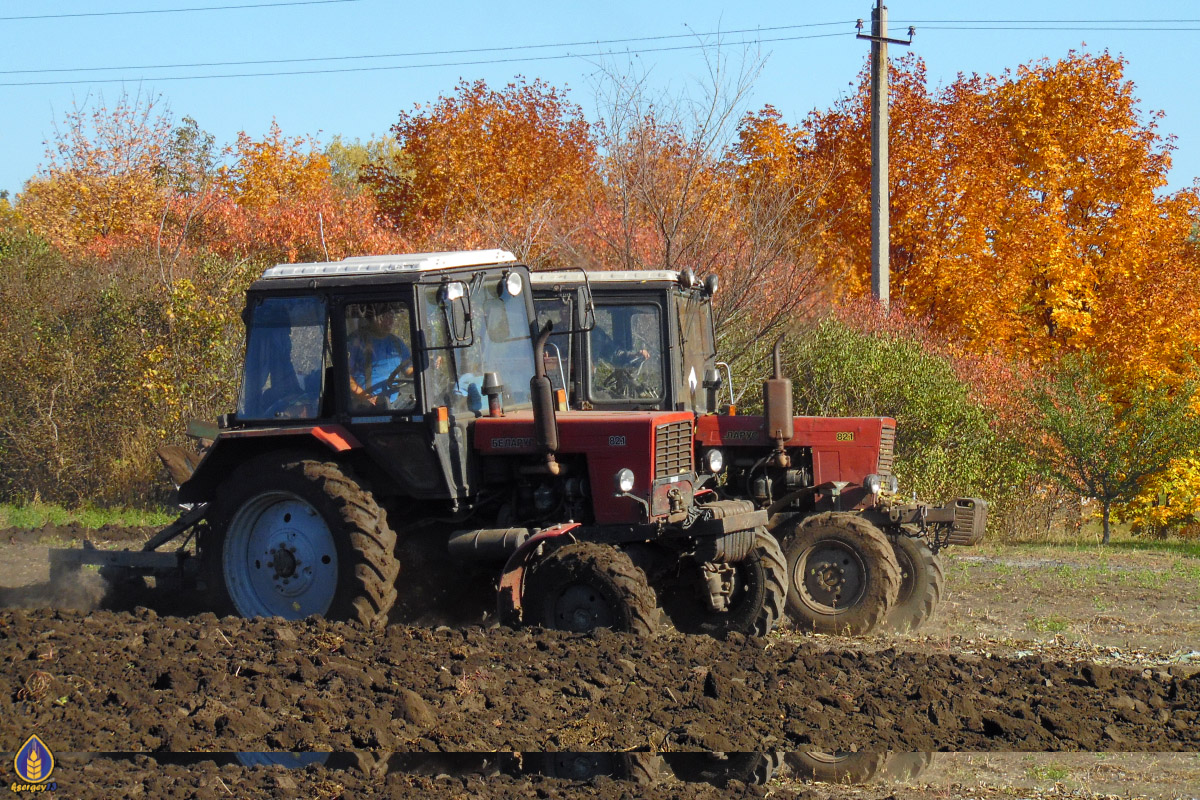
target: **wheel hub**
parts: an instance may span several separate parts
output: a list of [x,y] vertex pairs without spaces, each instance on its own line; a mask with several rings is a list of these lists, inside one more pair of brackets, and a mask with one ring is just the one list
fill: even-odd
[[288,579],[294,576],[300,563],[296,556],[293,548],[284,545],[276,549],[272,549],[271,554],[275,561],[268,562],[267,567],[275,569],[274,579]]
[[792,581],[794,589],[807,605],[824,613],[844,610],[854,605],[864,593],[868,576],[865,565],[856,550],[848,544],[837,540],[827,540],[816,543],[799,556],[792,570]]
[[336,592],[338,576],[336,545],[329,527],[313,506],[301,498],[286,492],[267,492],[252,499],[239,510],[229,524],[223,558],[227,586],[237,611],[245,616],[280,616],[291,619],[328,612]]
[[561,628],[569,631],[584,632],[600,627],[611,627],[615,620],[609,604],[597,590],[584,584],[575,584],[565,588],[554,605],[554,619]]

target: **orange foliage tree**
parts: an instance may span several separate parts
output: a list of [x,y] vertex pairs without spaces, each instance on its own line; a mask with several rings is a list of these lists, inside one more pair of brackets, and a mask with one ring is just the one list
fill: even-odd
[[481,81],[460,83],[452,95],[402,114],[393,129],[401,151],[385,163],[369,164],[361,170],[362,179],[379,199],[380,208],[405,237],[431,247],[502,246],[534,265],[551,261],[555,246],[576,224],[584,192],[595,179],[595,145],[582,111],[555,88],[537,80],[530,83],[520,79],[496,91]]
[[[995,350],[1042,360],[1062,351],[1096,350],[1121,367],[1129,381],[1179,369],[1200,335],[1200,285],[1193,279],[1198,255],[1190,237],[1192,218],[1200,206],[1194,190],[1163,194],[1173,144],[1156,133],[1157,115],[1142,115],[1120,57],[1073,52],[1057,62],[1042,61],[996,77],[962,76],[945,88],[930,92],[921,60],[908,56],[892,66],[891,253],[893,304],[930,320],[937,329],[964,337],[976,351]],[[826,221],[817,255],[823,267],[839,279],[843,296],[862,296],[869,280],[869,117],[865,76],[861,91],[827,111],[813,113],[803,124],[800,173],[833,175],[835,189],[818,198],[818,214]]]
[[331,173],[329,160],[311,138],[285,136],[274,121],[267,135],[257,140],[242,131],[233,150],[232,164],[221,170],[222,202],[213,210],[203,234],[203,243],[216,252],[232,257],[285,261],[312,260],[336,260],[350,255],[371,254],[404,247],[394,233],[378,222],[374,198],[339,184]]

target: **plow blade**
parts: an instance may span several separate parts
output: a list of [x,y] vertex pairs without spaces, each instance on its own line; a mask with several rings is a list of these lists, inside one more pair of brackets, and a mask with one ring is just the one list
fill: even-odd
[[188,555],[182,552],[124,551],[97,550],[89,541],[85,541],[82,548],[60,549],[50,549],[49,554],[51,582],[86,565],[123,569],[132,574],[149,575],[159,573],[170,573],[179,571]]

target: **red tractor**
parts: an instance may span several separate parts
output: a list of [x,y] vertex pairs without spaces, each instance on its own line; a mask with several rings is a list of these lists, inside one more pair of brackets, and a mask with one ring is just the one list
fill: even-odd
[[766,527],[768,515],[749,500],[697,493],[692,412],[680,410],[615,411],[604,414],[569,411],[545,375],[543,349],[552,330],[537,328],[528,270],[503,250],[361,257],[330,263],[286,264],[269,269],[248,290],[245,309],[246,349],[238,410],[222,416],[203,458],[180,474],[179,500],[191,509],[138,552],[53,551],[54,571],[97,563],[111,574],[173,578],[202,593],[217,611],[295,619],[317,614],[380,626],[394,609],[411,610],[434,596],[453,603],[484,593],[505,622],[580,631],[598,627],[648,634],[659,624],[659,601],[686,630],[766,635],[782,617],[786,592],[782,554]]
[[570,331],[553,335],[546,352],[547,374],[568,397],[570,407],[594,411],[682,411],[694,415],[700,485],[720,498],[746,500],[769,514],[768,527],[782,544],[788,568],[788,614],[798,627],[816,632],[862,634],[884,624],[899,630],[914,630],[932,614],[944,591],[945,575],[939,551],[949,545],[975,545],[984,534],[987,504],[978,498],[958,498],[941,507],[901,500],[892,468],[897,423],[889,417],[793,417],[791,383],[782,377],[777,341],[774,374],[763,386],[763,416],[736,415],[729,366],[717,360],[711,301],[717,289],[716,275],[700,283],[690,271],[563,271],[533,273],[534,291],[540,317]]

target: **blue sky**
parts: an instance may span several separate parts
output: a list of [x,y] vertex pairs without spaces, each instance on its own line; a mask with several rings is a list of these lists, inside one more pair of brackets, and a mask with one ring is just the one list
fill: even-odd
[[[698,38],[597,45],[596,41],[808,25],[812,27],[723,36],[731,52],[741,52],[740,40],[815,37],[761,43],[766,63],[747,106],[772,104],[791,122],[849,92],[869,50],[866,42],[854,40],[854,19],[869,19],[873,1],[735,3],[719,0],[640,2],[403,3],[390,0],[357,0],[196,11],[176,10],[286,2],[273,0],[0,0],[0,84],[52,81],[83,81],[67,85],[0,85],[0,187],[15,194],[44,160],[44,141],[71,104],[102,95],[111,103],[124,90],[161,95],[177,117],[188,115],[223,142],[231,142],[241,129],[260,137],[275,118],[285,134],[361,138],[385,133],[400,111],[450,92],[461,77],[501,86],[519,74],[570,89],[570,97],[594,118],[597,65],[637,62],[655,87],[682,92],[704,73],[704,55],[696,49],[626,54],[627,50],[695,45]],[[1178,0],[1009,1],[998,5],[944,0],[894,0],[887,5],[893,36],[915,23],[918,31],[911,50],[927,60],[931,83],[948,82],[959,72],[995,73],[1042,57],[1059,58],[1073,47],[1124,54],[1144,111],[1164,110],[1160,131],[1178,137],[1171,188],[1187,187],[1200,172],[1200,105],[1194,101],[1187,51],[1200,29],[1200,4]],[[197,80],[197,75],[400,66],[414,68]],[[397,58],[357,58],[364,56],[567,43],[571,46]],[[324,62],[169,68],[163,65],[318,58],[343,59]],[[962,20],[1000,20],[1021,30],[963,30]],[[543,57],[539,60],[446,65],[455,62]],[[28,72],[123,66],[104,72]],[[1028,30],[1030,20],[1058,29]],[[1158,30],[1100,30],[1096,27],[1154,28]],[[614,52],[605,60],[586,54]],[[34,15],[56,15],[46,19],[18,19]],[[147,10],[171,13],[115,13]]]

